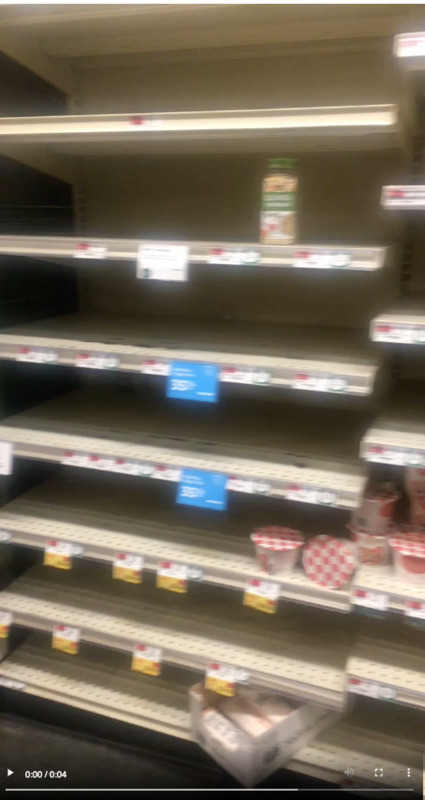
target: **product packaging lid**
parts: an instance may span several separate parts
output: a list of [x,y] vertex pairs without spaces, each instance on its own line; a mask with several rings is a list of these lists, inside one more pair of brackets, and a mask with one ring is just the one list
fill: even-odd
[[310,540],[304,549],[303,556],[303,566],[308,577],[313,581],[324,587],[336,589],[345,585],[351,578],[357,566],[356,556],[354,546],[348,541],[325,535],[319,535]]
[[371,532],[352,523],[346,526],[355,541],[359,538],[362,537],[369,539],[371,542],[375,540],[378,544],[389,540],[390,536],[395,534],[396,528],[395,526],[390,527],[388,533],[376,533],[373,531]]
[[403,555],[415,556],[419,558],[425,558],[425,533],[409,532],[400,533],[390,538],[390,543],[394,550],[395,550]]
[[295,549],[302,546],[304,540],[302,534],[295,530],[289,528],[278,526],[267,526],[267,527],[255,530],[250,536],[255,545],[259,545],[265,548],[275,551],[281,551]]
[[269,170],[270,169],[276,169],[287,168],[292,169],[297,166],[297,160],[292,158],[276,158],[272,159],[267,160]]

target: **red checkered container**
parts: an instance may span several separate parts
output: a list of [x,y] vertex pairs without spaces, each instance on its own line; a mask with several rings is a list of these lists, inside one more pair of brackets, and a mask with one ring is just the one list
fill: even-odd
[[365,564],[371,566],[383,566],[389,564],[391,553],[388,535],[381,536],[376,534],[365,532],[351,525],[348,526],[350,531],[352,540],[355,545],[359,563]]
[[326,535],[319,535],[310,540],[303,550],[303,564],[306,575],[314,582],[323,587],[334,589],[342,588],[351,580],[357,565],[356,547],[351,542]]
[[406,584],[416,586],[425,587],[425,532],[420,532],[409,530],[404,532],[400,532],[390,538],[390,542],[394,555],[394,566],[397,577]]
[[257,561],[261,569],[271,575],[278,574],[290,573],[293,569],[299,559],[301,548],[305,539],[300,532],[289,528],[278,526],[268,526],[254,531],[251,535],[251,539],[255,546]]
[[352,523],[353,527],[366,533],[384,535],[389,533],[392,523],[396,505],[401,496],[398,493],[390,491],[378,491],[366,493],[359,508],[354,511],[352,517]]

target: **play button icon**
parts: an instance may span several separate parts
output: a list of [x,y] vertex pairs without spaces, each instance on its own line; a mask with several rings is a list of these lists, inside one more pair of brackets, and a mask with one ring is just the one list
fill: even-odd
[[14,774],[14,772],[12,770],[8,769],[7,770],[7,777],[8,777]]

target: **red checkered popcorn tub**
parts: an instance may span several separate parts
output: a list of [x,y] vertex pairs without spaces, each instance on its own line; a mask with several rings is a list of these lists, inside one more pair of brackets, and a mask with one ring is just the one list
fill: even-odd
[[334,589],[343,588],[351,579],[357,566],[356,548],[351,542],[326,535],[320,535],[311,539],[305,547],[303,553],[303,564],[306,575],[314,582],[323,587]]
[[259,567],[269,574],[287,574],[291,572],[298,561],[304,540],[304,538],[300,532],[289,528],[278,526],[268,526],[254,531],[251,535],[251,539],[255,546],[256,556]]

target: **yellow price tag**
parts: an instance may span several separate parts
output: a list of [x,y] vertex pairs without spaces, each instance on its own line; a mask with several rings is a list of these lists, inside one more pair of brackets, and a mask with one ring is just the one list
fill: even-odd
[[177,593],[187,593],[188,581],[188,570],[187,565],[172,563],[174,562],[161,562],[157,572],[156,583],[156,587]]
[[277,610],[277,606],[280,593],[280,588],[279,584],[254,579],[248,581],[245,591],[243,601],[244,606],[258,610],[264,613],[275,614]]
[[52,638],[52,649],[56,649],[66,653],[74,655],[78,653],[79,649],[80,633],[80,629],[62,625],[55,625]]
[[12,623],[12,613],[8,611],[0,611],[0,639],[8,639],[10,631],[10,626]]
[[143,556],[137,556],[121,553],[117,553],[114,558],[112,575],[113,579],[135,584],[142,584]]
[[131,667],[132,671],[139,671],[145,674],[155,676],[159,676],[161,672],[162,660],[162,649],[143,645],[137,645],[133,652],[132,665]]
[[58,569],[69,570],[72,568],[73,559],[72,558],[73,551],[70,543],[53,540],[48,540],[45,547],[44,556],[44,566],[50,566]]

